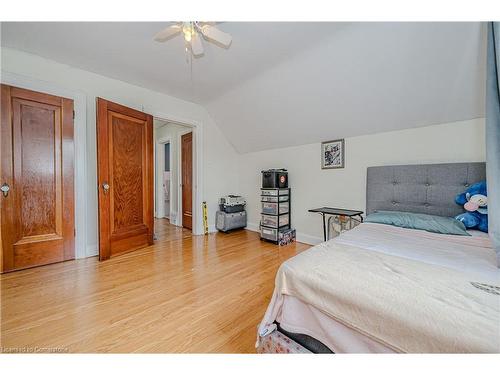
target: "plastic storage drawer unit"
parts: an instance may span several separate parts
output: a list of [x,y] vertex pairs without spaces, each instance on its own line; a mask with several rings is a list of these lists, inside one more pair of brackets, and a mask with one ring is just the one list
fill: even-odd
[[282,195],[280,196],[261,196],[261,202],[284,202],[289,200],[289,199],[288,195]]
[[289,202],[276,203],[270,202],[262,202],[262,213],[264,214],[277,215],[278,213],[278,207],[279,209],[279,214],[283,214],[288,213],[289,209]]
[[288,214],[280,215],[279,217],[277,216],[261,214],[261,222],[263,226],[267,226],[275,228],[281,227],[289,224],[289,218]]
[[270,196],[287,195],[289,194],[289,190],[287,189],[261,189],[261,195],[264,196]]
[[[261,224],[260,229],[261,235],[261,239],[271,241],[278,245],[280,238],[280,233],[290,229],[291,222],[291,218],[290,214],[291,210],[290,204],[291,196],[290,188],[277,187],[273,188],[266,184],[263,184],[263,188],[261,188]],[[289,233],[287,237],[291,237]]]
[[[271,228],[263,226],[261,226],[261,231],[260,229],[261,234],[261,238],[264,239],[275,242],[277,243],[279,239],[279,235],[280,231],[278,228]],[[281,229],[288,230],[290,230],[289,229],[288,225],[287,227]]]
[[266,239],[272,241],[277,241],[278,239],[278,230],[277,228],[273,228],[261,227],[261,238]]

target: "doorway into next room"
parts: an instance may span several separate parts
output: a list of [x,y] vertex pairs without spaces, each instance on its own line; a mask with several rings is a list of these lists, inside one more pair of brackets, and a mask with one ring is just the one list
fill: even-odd
[[[193,177],[193,130],[191,126],[155,118],[154,122],[155,156],[155,218],[164,220],[170,224],[192,231],[193,227]],[[159,240],[162,233],[157,233]]]

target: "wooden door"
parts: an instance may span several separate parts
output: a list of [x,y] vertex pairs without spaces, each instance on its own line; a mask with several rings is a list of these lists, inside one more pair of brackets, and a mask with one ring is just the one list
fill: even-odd
[[192,132],[185,134],[181,136],[181,164],[182,172],[181,170],[182,180],[182,223],[185,228],[192,230],[192,159],[193,151],[192,146]]
[[97,98],[97,135],[98,169],[99,235],[99,254],[100,260],[105,260],[115,255],[153,244],[153,120],[152,116],[130,108],[103,99]]
[[73,100],[5,85],[1,85],[1,157],[0,184],[6,193],[0,193],[1,209],[1,262],[3,272],[12,271],[66,260],[74,258],[74,181],[73,162],[74,154],[73,131]]

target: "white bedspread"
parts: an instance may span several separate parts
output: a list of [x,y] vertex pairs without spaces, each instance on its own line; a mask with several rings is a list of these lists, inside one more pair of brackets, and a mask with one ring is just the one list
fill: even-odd
[[407,229],[383,224],[364,223],[332,240],[337,243],[360,247],[364,249],[416,260],[421,262],[439,265],[465,272],[477,272],[481,274],[491,273],[492,278],[499,273],[495,252],[488,236],[470,236],[447,235],[427,232],[422,230]]
[[479,237],[447,236],[377,224],[363,224],[333,240],[316,246],[287,261],[280,267],[276,279],[276,286],[271,303],[261,324],[261,328],[272,323],[281,312],[284,296],[292,296],[312,306],[333,319],[392,350],[399,352],[500,352],[500,296],[483,291],[473,286],[471,281],[500,286],[500,272],[496,266],[496,256],[487,239]]

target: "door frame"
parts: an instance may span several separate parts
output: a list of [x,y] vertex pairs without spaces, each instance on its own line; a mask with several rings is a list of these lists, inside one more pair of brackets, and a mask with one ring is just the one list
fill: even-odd
[[[172,141],[171,137],[165,137],[156,141],[155,162],[155,200],[154,198],[155,206],[155,217],[158,218],[158,202],[160,197],[164,199],[164,194],[162,189],[160,187],[158,182],[162,180],[158,173],[158,162],[160,154],[163,156],[163,160],[165,159],[165,155],[164,144],[170,144],[169,153],[169,159],[171,164],[172,156]],[[172,212],[170,204],[168,215],[169,220],[171,221],[171,215]],[[172,178],[169,181],[169,191],[172,192]],[[165,208],[163,208],[163,218],[165,218],[168,212],[165,212]],[[161,191],[161,194],[157,194]]]
[[4,84],[30,90],[66,98],[73,100],[75,113],[74,124],[74,204],[75,215],[74,220],[76,234],[75,237],[75,259],[89,257],[95,255],[95,250],[92,245],[87,248],[87,225],[88,210],[86,190],[87,180],[86,129],[86,116],[87,114],[86,95],[82,92],[72,90],[37,79],[8,72],[2,71],[0,82]]
[[[177,140],[178,144],[180,145],[180,138],[182,134],[193,132],[193,191],[192,195],[193,203],[193,226],[192,235],[204,235],[203,225],[201,221],[202,215],[202,209],[201,205],[203,201],[203,174],[204,170],[203,157],[203,136],[204,136],[202,123],[195,120],[180,117],[159,112],[153,110],[151,113],[154,119],[178,124],[191,128],[184,133],[180,133]],[[182,226],[182,217],[180,218],[182,211],[182,201],[178,207],[177,221],[176,225]],[[180,170],[180,156],[178,160],[177,166]],[[156,141],[155,144],[155,154],[156,156]],[[182,194],[178,194],[178,200],[181,195]],[[179,173],[179,179],[182,177]]]

